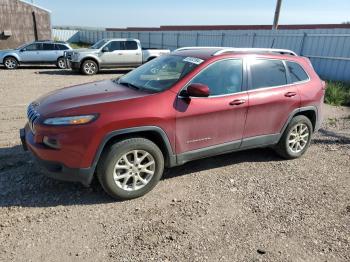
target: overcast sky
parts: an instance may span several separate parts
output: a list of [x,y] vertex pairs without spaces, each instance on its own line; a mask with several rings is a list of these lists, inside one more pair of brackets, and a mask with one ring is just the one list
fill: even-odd
[[[210,25],[227,24],[231,25],[240,24],[272,24],[276,0],[164,0],[126,0],[122,1],[118,0],[32,0],[36,4],[52,11],[52,25],[59,25],[87,26],[98,27],[128,27],[132,26],[142,27],[166,25]],[[280,18],[280,24],[336,23],[340,23],[346,21],[350,21],[350,0],[283,0]]]

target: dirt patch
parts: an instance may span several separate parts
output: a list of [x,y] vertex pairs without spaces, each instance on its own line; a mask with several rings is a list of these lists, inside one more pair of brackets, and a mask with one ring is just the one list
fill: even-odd
[[349,108],[326,106],[325,120],[321,130],[315,136],[309,151],[302,158],[290,161],[281,160],[271,149],[259,149],[240,152],[193,162],[167,171],[159,185],[151,192],[142,198],[123,202],[115,202],[104,193],[96,181],[88,189],[80,185],[55,181],[43,176],[40,168],[28,153],[22,151],[18,137],[18,129],[24,126],[26,120],[25,113],[27,104],[44,93],[66,86],[115,77],[122,72],[111,71],[91,77],[78,75],[48,67],[37,67],[12,71],[0,70],[0,261],[152,261],[350,261],[350,112]]

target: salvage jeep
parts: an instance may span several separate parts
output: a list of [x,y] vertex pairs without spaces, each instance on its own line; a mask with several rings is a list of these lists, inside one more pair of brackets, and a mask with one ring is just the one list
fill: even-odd
[[298,56],[292,51],[280,49],[251,49],[204,47],[189,47],[180,49],[155,59],[117,79],[107,80],[60,89],[38,99],[28,106],[28,123],[20,132],[23,147],[30,150],[47,170],[48,175],[60,180],[77,181],[88,186],[95,175],[106,192],[113,197],[119,199],[130,199],[142,196],[151,190],[155,186],[162,176],[164,169],[180,165],[192,160],[258,147],[273,147],[282,158],[291,159],[302,156],[309,146],[311,137],[321,124],[323,100],[326,86],[315,72],[308,58]]

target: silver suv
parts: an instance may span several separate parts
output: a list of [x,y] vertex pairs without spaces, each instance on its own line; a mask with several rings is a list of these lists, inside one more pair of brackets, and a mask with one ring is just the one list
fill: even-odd
[[4,65],[6,69],[15,69],[21,64],[55,64],[59,68],[63,69],[66,68],[64,57],[64,52],[72,49],[68,44],[64,42],[44,41],[36,41],[31,43],[23,45],[15,49],[9,50],[0,50],[0,64]]

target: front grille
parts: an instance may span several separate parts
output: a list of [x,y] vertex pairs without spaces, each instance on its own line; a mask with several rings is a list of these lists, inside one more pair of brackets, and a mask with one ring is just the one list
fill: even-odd
[[40,115],[35,109],[33,103],[29,105],[27,110],[27,114],[29,126],[34,135],[35,132],[35,122],[39,119]]

